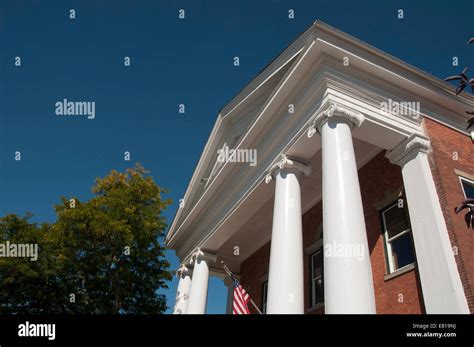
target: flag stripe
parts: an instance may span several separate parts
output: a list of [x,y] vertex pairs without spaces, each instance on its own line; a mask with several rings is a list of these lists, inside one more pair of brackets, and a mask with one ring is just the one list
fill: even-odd
[[250,296],[240,284],[236,283],[236,287],[234,288],[233,309],[233,314],[250,314],[250,311],[248,307],[248,303],[250,300]]

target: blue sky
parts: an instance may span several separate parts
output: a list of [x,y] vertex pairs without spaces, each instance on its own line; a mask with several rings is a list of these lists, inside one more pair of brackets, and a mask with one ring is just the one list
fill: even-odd
[[[473,61],[474,47],[468,48],[465,43],[474,33],[472,1],[415,1],[228,1],[121,1],[46,1],[0,0],[0,200],[0,214],[33,212],[35,221],[55,221],[53,206],[62,194],[88,200],[95,177],[106,175],[112,169],[123,170],[139,161],[149,170],[159,185],[166,188],[174,203],[165,213],[170,224],[220,109],[229,101],[278,54],[317,19],[321,20],[411,64],[441,78],[454,74]],[[82,117],[63,117],[55,115],[55,103],[65,98],[75,101],[96,101],[96,117],[92,121]],[[224,313],[227,290],[220,280],[211,278],[208,306],[209,313]],[[173,307],[176,284],[175,279],[167,293],[169,306]],[[178,265],[178,260],[171,250],[166,254],[175,269]],[[186,19],[178,20],[178,9],[186,10]],[[22,151],[22,161],[14,161],[14,151]],[[131,162],[123,161],[124,151],[131,152]],[[69,9],[76,9],[76,20],[69,19]],[[459,67],[452,67],[452,56],[459,57]],[[404,9],[404,19],[397,19],[397,9]],[[131,66],[124,67],[124,56],[131,57]],[[295,19],[288,19],[288,9],[295,10]],[[177,113],[181,102],[186,108],[186,114]],[[233,66],[234,56],[240,57],[240,67]],[[14,66],[14,58],[21,57],[21,67]]]

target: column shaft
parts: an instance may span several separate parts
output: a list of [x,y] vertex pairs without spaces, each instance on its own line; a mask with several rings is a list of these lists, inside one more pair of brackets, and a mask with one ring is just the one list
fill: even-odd
[[215,261],[215,256],[203,253],[199,248],[193,255],[191,261],[194,266],[191,287],[188,304],[187,305],[187,314],[203,314],[206,312],[207,298],[209,275],[210,272],[208,262],[210,260]]
[[402,172],[412,230],[413,239],[426,313],[444,314],[457,313],[469,314],[469,310],[454,256],[446,225],[435,186],[426,152],[430,148],[428,139],[412,136],[394,150],[388,153],[387,157],[393,162],[402,166]]
[[184,273],[179,276],[179,281],[177,290],[175,303],[174,310],[173,314],[185,314],[187,307],[191,285],[191,278],[188,273]]
[[[304,291],[303,258],[302,223],[300,186],[299,179],[299,171],[293,168],[284,167],[288,162],[284,159],[280,169],[276,171],[275,176],[276,184],[273,217],[270,262],[268,285],[267,314],[304,314]],[[309,174],[309,167],[303,166],[307,174]],[[294,164],[295,162],[290,160],[289,163]]]
[[343,314],[347,313],[362,314],[369,314],[376,313],[372,273],[360,187],[351,131],[352,124],[346,119],[329,117],[322,125],[320,132],[322,137],[322,164],[323,228],[325,312],[329,314]]

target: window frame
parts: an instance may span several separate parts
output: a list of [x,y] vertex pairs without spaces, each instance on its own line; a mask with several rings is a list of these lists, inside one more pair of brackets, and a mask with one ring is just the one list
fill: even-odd
[[263,314],[266,314],[267,307],[268,291],[268,280],[262,283],[262,301],[261,310]]
[[[380,211],[382,222],[382,227],[384,239],[384,243],[386,254],[387,274],[391,274],[402,270],[410,266],[416,265],[416,255],[414,247],[413,239],[411,234],[412,230],[409,217],[407,213],[406,206],[406,200],[400,197],[399,199],[384,208]],[[414,255],[414,261],[396,269],[394,264],[392,247],[391,242],[404,235],[410,233],[410,237],[412,248]],[[385,217],[385,213],[393,208],[398,208],[399,200],[402,199],[404,204],[403,208],[407,219],[408,228],[404,230],[393,237],[389,238],[388,234],[386,218]]]
[[467,199],[466,190],[464,188],[463,181],[464,181],[473,186],[474,186],[474,180],[472,180],[466,177],[462,176],[457,176],[459,177],[459,181],[461,186],[461,189],[463,193],[465,199]]
[[[324,254],[323,249],[322,244],[313,252],[309,255],[310,269],[310,279],[309,283],[310,295],[309,301],[310,307],[308,308],[313,309],[324,305]],[[318,277],[313,277],[314,272],[313,263],[313,257],[317,256],[320,252],[322,257],[321,269],[321,273]],[[321,279],[323,284],[323,302],[316,302],[316,286],[315,284],[318,279]]]

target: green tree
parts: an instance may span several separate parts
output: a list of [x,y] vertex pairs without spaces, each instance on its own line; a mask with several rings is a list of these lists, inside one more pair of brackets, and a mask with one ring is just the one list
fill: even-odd
[[61,280],[62,270],[54,252],[54,242],[51,244],[51,228],[47,223],[40,226],[29,222],[30,214],[23,217],[10,214],[0,219],[0,227],[1,243],[8,241],[13,244],[38,244],[38,259],[32,262],[30,258],[12,257],[0,257],[0,313],[40,313],[46,309],[51,312],[63,312],[67,310],[66,302],[59,299],[67,289],[62,286],[66,283]]
[[[166,308],[166,298],[157,291],[167,287],[166,282],[172,279],[169,264],[164,257],[163,241],[166,225],[162,212],[170,202],[161,198],[165,191],[156,184],[143,167],[138,165],[124,173],[113,171],[106,177],[97,179],[92,191],[95,196],[88,201],[82,202],[75,198],[69,200],[63,197],[61,203],[55,206],[57,221],[51,225],[44,224],[40,227],[29,223],[27,218],[22,219],[15,216],[7,216],[9,223],[0,221],[4,241],[21,229],[23,239],[37,240],[41,247],[38,264],[26,259],[4,258],[0,271],[0,305],[2,312],[77,313],[130,313],[143,314],[162,313]],[[24,295],[14,295],[13,288],[21,286],[25,283],[31,283],[31,288],[26,287]],[[17,261],[25,265],[25,271],[13,270]],[[12,284],[12,291],[8,292],[3,288],[6,281]],[[38,294],[31,293],[35,287]]]

